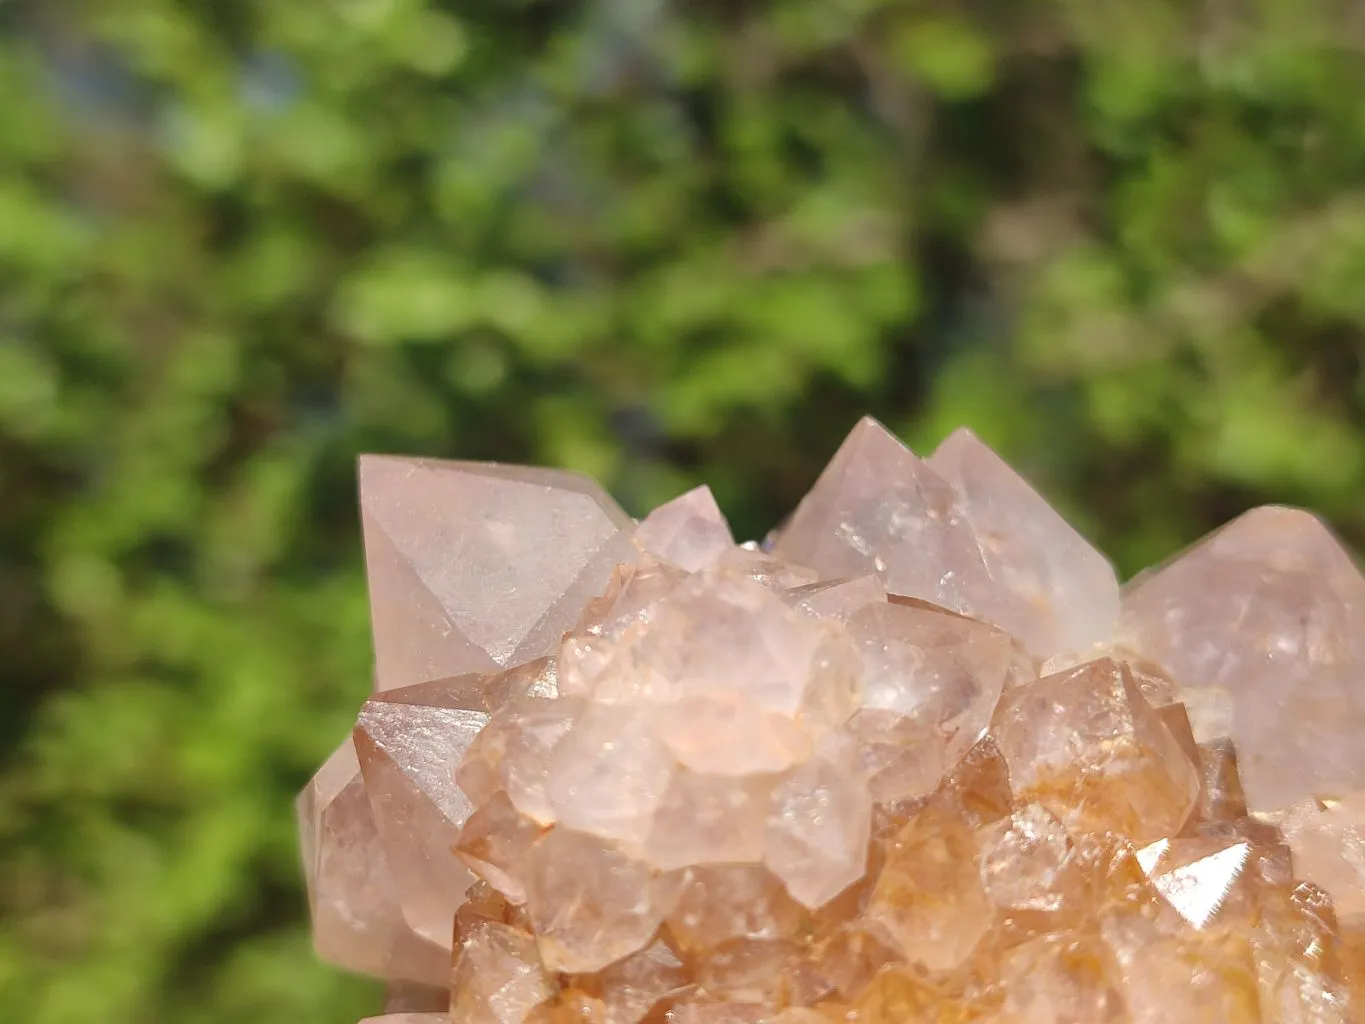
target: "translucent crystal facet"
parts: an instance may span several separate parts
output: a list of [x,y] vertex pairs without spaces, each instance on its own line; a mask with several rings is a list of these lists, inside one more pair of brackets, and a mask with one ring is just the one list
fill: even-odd
[[632,706],[592,705],[584,711],[555,746],[548,762],[546,792],[555,821],[609,839],[641,843],[647,838],[656,811],[668,787],[676,765],[664,743],[657,736],[651,709]]
[[482,708],[432,705],[405,700],[410,689],[418,691],[413,700],[422,700],[424,686],[394,690],[366,702],[359,715],[354,739],[369,802],[394,872],[405,917],[420,935],[440,945],[450,941],[450,922],[474,876],[458,867],[451,847],[473,807],[455,782],[455,770],[462,756],[489,718]]
[[635,534],[635,543],[641,550],[652,553],[689,571],[696,571],[713,562],[735,543],[730,529],[709,488],[704,485],[688,492],[654,510],[641,523]]
[[527,661],[547,653],[627,553],[632,523],[592,480],[563,471],[429,460],[368,456],[360,461],[359,475],[379,687],[383,689]]
[[534,937],[511,926],[487,921],[472,931],[457,950],[451,975],[451,996],[450,1019],[471,1024],[520,1024],[532,1010],[549,999],[553,990],[551,977],[540,960]]
[[1034,652],[1081,651],[1110,639],[1119,610],[1119,589],[1113,569],[1105,558],[1082,538],[1031,486],[971,432],[961,428],[944,440],[926,463],[952,485],[976,537],[986,569],[1002,596],[999,611],[977,610],[977,614],[1012,631]]
[[1357,793],[1327,809],[1321,809],[1310,801],[1299,804],[1283,816],[1281,826],[1293,856],[1294,868],[1299,877],[1314,883],[1331,897],[1339,918],[1365,921],[1365,793]]
[[646,847],[649,861],[665,871],[696,864],[720,862],[751,862],[761,860],[770,799],[775,779],[760,774],[740,779],[729,776],[700,773],[684,769],[673,775],[654,814]]
[[1103,658],[1015,689],[1005,696],[997,711],[994,733],[1007,762],[1016,794],[1038,802],[1063,819],[1097,832],[1107,825],[1138,840],[1153,839],[1179,831],[1200,794],[1197,768],[1153,710],[1146,704],[1123,663]]
[[362,498],[380,691],[361,707],[353,735],[320,769],[298,800],[300,835],[317,951],[334,963],[387,981],[384,1024],[1355,1024],[1365,1020],[1365,667],[1365,579],[1317,519],[1288,509],[1256,509],[1120,592],[1109,565],[1000,458],[966,430],[952,435],[925,461],[870,419],[858,425],[787,524],[762,544],[736,544],[709,490],[697,487],[631,524],[595,485],[566,473],[400,459],[362,461]]
[[1011,656],[1009,636],[978,622],[917,607],[882,603],[869,605],[851,616],[847,629],[860,650],[863,672],[861,709],[851,729],[861,741],[865,767],[871,770],[878,795],[901,797],[928,794],[981,734],[1002,692]]
[[698,954],[737,940],[776,940],[792,938],[804,922],[802,909],[786,892],[780,879],[762,866],[750,864],[714,864],[698,866],[666,874],[658,879],[655,890],[656,904],[664,909],[670,933],[682,950]]
[[309,883],[314,941],[320,955],[348,969],[385,977],[443,984],[447,970],[448,953],[419,937],[404,918],[399,905],[397,885],[371,810],[353,744],[348,739],[325,763],[301,796],[298,804],[305,866]]
[[1109,638],[1118,609],[1118,586],[1110,564],[1070,527],[1031,487],[971,433],[962,430],[948,438],[928,461],[919,459],[875,420],[860,422],[778,537],[774,552],[811,566],[827,577],[879,572],[891,592],[919,598],[975,616],[1011,631],[1039,656],[1086,649]]
[[822,906],[859,878],[864,870],[870,831],[871,798],[852,758],[817,755],[806,761],[781,780],[772,792],[764,844],[764,860],[797,900],[811,907]]
[[1339,797],[1365,786],[1365,747],[1358,739],[1365,722],[1365,698],[1358,683],[1365,669],[1365,580],[1337,541],[1318,519],[1302,511],[1263,507],[1247,513],[1167,565],[1135,579],[1125,590],[1120,630],[1127,643],[1166,667],[1182,688],[1212,691],[1225,699],[1230,709],[1230,737],[1236,747],[1247,798],[1253,810],[1269,811],[1311,796]]
[[978,860],[978,842],[975,832],[966,822],[933,805],[912,819],[891,842],[867,912],[873,923],[908,962],[934,970],[954,969],[966,961],[993,923],[994,911]]
[[884,602],[887,597],[885,586],[875,573],[846,578],[808,584],[785,591],[785,598],[799,611],[814,618],[829,618],[845,621],[856,612],[869,605]]
[[536,843],[527,854],[525,869],[526,904],[531,923],[535,928],[544,962],[553,970],[578,972],[597,970],[647,945],[660,921],[650,895],[651,869],[649,863],[630,857],[603,840],[557,826]]
[[963,516],[953,487],[874,420],[866,418],[858,424],[776,538],[773,554],[812,566],[826,579],[878,573],[892,592],[917,597],[960,611],[971,607],[973,595],[984,592],[988,579],[971,528]]

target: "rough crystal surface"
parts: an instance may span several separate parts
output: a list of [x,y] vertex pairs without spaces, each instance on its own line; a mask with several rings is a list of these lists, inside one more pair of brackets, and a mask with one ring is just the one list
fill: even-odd
[[380,691],[361,708],[353,736],[324,764],[297,803],[316,947],[329,961],[388,981],[387,1024],[1361,1024],[1365,1008],[1365,578],[1317,520],[1289,509],[1256,509],[1120,592],[1108,564],[999,457],[963,430],[923,461],[871,420],[860,423],[785,527],[763,545],[735,543],[710,491],[698,487],[631,524],[592,483],[565,473],[401,459],[364,459],[360,471]]
[[553,991],[552,980],[541,961],[533,938],[525,932],[512,926],[490,921],[478,925],[456,950],[450,981],[451,993],[450,1020],[471,1024],[519,1024],[537,1007],[549,999]]
[[1154,839],[1179,831],[1200,793],[1197,768],[1156,713],[1145,702],[1123,663],[1104,658],[1010,691],[997,709],[994,733],[1007,762],[1016,794],[1038,802],[1060,817],[1096,832],[1109,828],[1139,840]]

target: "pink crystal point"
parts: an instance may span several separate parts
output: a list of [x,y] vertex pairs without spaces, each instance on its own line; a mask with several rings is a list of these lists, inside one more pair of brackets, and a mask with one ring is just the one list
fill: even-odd
[[418,934],[439,946],[450,943],[452,919],[474,877],[460,865],[452,849],[460,828],[474,808],[455,782],[455,768],[490,716],[471,694],[461,701],[438,682],[388,691],[366,702],[360,713],[354,736],[360,767],[371,810],[395,876],[404,917]]
[[[1248,801],[1253,811],[1271,811],[1310,796],[1341,796],[1365,785],[1365,746],[1359,738],[1365,719],[1365,581],[1347,553],[1321,522],[1304,511],[1268,506],[1247,512],[1163,567],[1138,577],[1125,589],[1119,635],[1125,643],[1164,666],[1190,694],[1217,694],[1228,703],[1231,732]],[[1195,703],[1188,700],[1198,740],[1212,739]]]
[[633,541],[640,550],[654,554],[690,572],[697,571],[714,562],[727,550],[734,546],[734,539],[709,487],[702,485],[655,509],[639,525]]
[[662,916],[651,895],[652,866],[625,853],[605,840],[558,826],[550,831],[527,852],[525,869],[528,915],[538,937],[540,954],[548,968],[568,972],[597,971],[649,945]]
[[1060,651],[1084,651],[1111,638],[1119,610],[1119,590],[1113,567],[1001,458],[965,428],[951,434],[925,462],[951,484],[976,537],[985,566],[1001,597],[1008,594],[1011,599],[978,607],[973,613],[1014,633],[1033,653],[1045,655]]
[[573,624],[587,599],[600,592],[615,565],[626,558],[633,524],[608,495],[589,479],[564,471],[366,455],[360,462],[360,487],[379,689],[386,689],[458,674],[515,665],[552,652],[562,632]]
[[539,1005],[549,999],[553,991],[551,979],[540,959],[534,940],[522,930],[498,922],[486,921],[475,927],[457,951],[450,980],[451,994],[450,1020],[468,1024],[519,1024]]
[[327,760],[300,796],[298,807],[303,852],[310,896],[314,940],[320,956],[353,971],[387,977],[443,985],[448,971],[448,954],[436,945],[422,940],[405,921],[399,908],[396,883],[372,815],[353,744],[349,739]]
[[593,484],[566,473],[396,459],[363,459],[362,492],[380,690],[361,707],[353,736],[320,769],[297,803],[317,950],[332,962],[388,981],[387,1013],[368,1024],[1182,1024],[1357,1024],[1365,1019],[1365,751],[1355,740],[1365,714],[1365,580],[1323,526],[1303,512],[1257,509],[1119,594],[1110,566],[995,454],[963,430],[922,461],[871,419],[856,427],[770,550],[734,541],[708,489],[691,490],[632,525]]
[[868,417],[858,424],[775,541],[774,553],[812,566],[826,579],[875,571],[882,575],[890,592],[931,602],[988,621],[1013,633],[1038,657],[1084,650],[1109,638],[1118,609],[1118,586],[1110,564],[1075,532],[1033,489],[969,431],[952,434],[929,460],[921,460],[878,423]]
[[823,906],[863,875],[865,869],[870,830],[872,803],[867,787],[852,757],[818,755],[809,759],[777,783],[771,799],[764,846],[764,861],[796,900],[814,909]]
[[963,518],[954,489],[875,420],[866,417],[858,423],[778,535],[771,549],[776,556],[812,566],[825,580],[874,572],[883,576],[890,592],[922,598],[959,611],[971,606],[971,596],[985,586],[988,579],[969,525]]

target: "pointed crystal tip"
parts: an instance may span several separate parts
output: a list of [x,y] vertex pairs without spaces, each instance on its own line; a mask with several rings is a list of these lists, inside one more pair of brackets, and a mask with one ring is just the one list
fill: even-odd
[[737,544],[709,488],[691,489],[633,524],[591,480],[557,471],[382,457],[361,460],[361,495],[379,690],[360,709],[353,736],[325,762],[296,805],[316,946],[326,959],[389,981],[388,1013],[364,1024],[881,1024],[914,1020],[1047,1024],[1213,1021],[1229,1024],[1365,1021],[1365,744],[1365,578],[1321,521],[1298,509],[1257,508],[1120,590],[1110,564],[992,449],[960,429],[923,460],[874,419],[859,422],[789,520],[763,544]]

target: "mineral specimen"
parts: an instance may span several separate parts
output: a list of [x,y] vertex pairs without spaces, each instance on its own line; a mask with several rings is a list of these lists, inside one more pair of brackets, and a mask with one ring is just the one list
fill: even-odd
[[1317,519],[1292,509],[1258,508],[1121,590],[1108,563],[991,450],[963,430],[922,461],[872,419],[859,424],[785,526],[760,545],[737,545],[709,489],[692,490],[634,523],[593,483],[565,472],[375,457],[361,460],[361,493],[375,642],[377,691],[360,711],[354,735],[321,768],[297,805],[317,949],[331,962],[389,980],[389,1013],[365,1024],[970,1024],[1289,1024],[1365,1022],[1365,577]]

